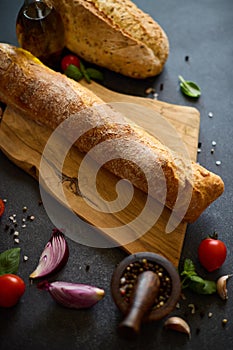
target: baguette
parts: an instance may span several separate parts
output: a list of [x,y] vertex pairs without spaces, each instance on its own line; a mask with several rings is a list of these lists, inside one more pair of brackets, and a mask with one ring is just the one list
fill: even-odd
[[[76,113],[84,111],[84,118],[76,119],[76,126],[82,131],[89,122],[91,129],[81,135],[75,144],[81,152],[88,153],[97,143],[114,140],[115,151],[119,152],[117,157],[111,157],[113,151],[112,147],[106,147],[104,156],[109,155],[111,160],[104,165],[109,171],[121,178],[127,178],[134,186],[147,193],[147,180],[144,173],[137,165],[140,160],[152,180],[154,187],[152,196],[159,201],[163,194],[159,186],[160,180],[155,164],[162,169],[166,179],[166,206],[172,210],[175,205],[179,188],[182,192],[184,201],[190,185],[192,188],[190,204],[184,217],[184,221],[191,222],[195,221],[208,206],[221,195],[224,189],[224,183],[220,177],[194,162],[191,163],[191,173],[186,160],[176,153],[169,150],[166,146],[137,126],[126,119],[120,126],[118,113],[111,109],[106,114],[103,109],[103,114],[90,113],[89,107],[105,103],[91,92],[76,82],[59,73],[52,70],[45,66],[27,51],[4,44],[0,44],[0,100],[8,105],[18,109],[31,119],[54,130],[60,124]],[[103,154],[99,154],[97,161],[103,164]],[[137,141],[136,147],[132,146],[131,141]],[[135,162],[127,160],[128,154]]]
[[50,0],[56,9],[62,16],[64,22],[65,32],[65,46],[82,58],[90,62],[130,77],[137,78],[145,78],[157,75],[161,72],[168,57],[169,51],[169,44],[167,36],[161,26],[129,0],[110,0],[106,1],[96,0]]

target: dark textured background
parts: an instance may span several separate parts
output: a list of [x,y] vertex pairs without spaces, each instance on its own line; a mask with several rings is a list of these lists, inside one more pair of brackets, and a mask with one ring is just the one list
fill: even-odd
[[[26,205],[35,217],[35,221],[29,224],[21,236],[20,246],[23,254],[29,255],[29,261],[21,263],[19,272],[27,284],[26,292],[18,305],[11,309],[0,309],[0,350],[12,349],[48,349],[52,350],[69,349],[161,349],[219,349],[223,347],[230,350],[233,340],[232,298],[233,281],[228,281],[229,299],[225,303],[217,296],[200,296],[186,292],[187,299],[181,302],[181,308],[174,313],[187,319],[191,327],[192,337],[190,341],[185,335],[163,330],[163,320],[143,327],[141,335],[132,341],[127,341],[118,337],[116,330],[121,319],[121,315],[112,301],[110,291],[110,280],[114,268],[126,255],[120,248],[108,249],[95,249],[77,244],[68,239],[70,248],[70,258],[67,265],[56,277],[57,279],[98,285],[106,289],[106,297],[92,309],[81,311],[67,310],[55,304],[45,292],[38,291],[35,285],[29,285],[28,275],[36,265],[40,253],[51,234],[53,227],[42,206],[38,206],[39,194],[38,183],[10,162],[4,155],[0,153],[0,197],[8,199],[6,213],[0,222],[0,251],[13,247],[13,238],[3,230],[10,214],[16,213],[19,220],[22,215],[22,207]],[[159,91],[159,100],[182,105],[194,106],[200,111],[201,117],[200,139],[202,152],[198,156],[198,161],[206,167],[222,176],[226,189],[222,197],[209,207],[195,223],[188,226],[181,262],[186,257],[192,258],[197,265],[198,272],[204,277],[214,279],[223,274],[232,273],[233,266],[232,245],[232,121],[232,90],[233,72],[232,68],[233,50],[233,0],[176,0],[151,1],[135,0],[138,5],[160,23],[167,33],[170,41],[170,55],[164,70],[160,76],[143,81],[134,81],[109,72],[106,73],[105,85],[117,91],[143,96],[146,88],[153,86],[158,90],[162,82],[164,86],[163,91]],[[216,230],[228,246],[228,255],[225,263],[221,269],[214,273],[208,275],[197,262],[197,248],[202,238]],[[0,0],[0,41],[16,44],[15,29],[15,19],[23,0]],[[197,81],[202,90],[202,97],[195,102],[188,99],[181,94],[177,78],[179,74],[190,80]],[[212,139],[217,142],[215,155],[210,154]],[[196,313],[191,315],[190,302],[196,305]],[[227,325],[223,328],[221,323],[223,318],[229,319]],[[221,166],[216,167],[215,160],[222,160]],[[213,112],[214,118],[208,118],[208,112]],[[213,314],[212,318],[207,317],[209,312]],[[189,61],[185,62],[185,56],[189,56]],[[87,264],[91,269],[86,271]]]

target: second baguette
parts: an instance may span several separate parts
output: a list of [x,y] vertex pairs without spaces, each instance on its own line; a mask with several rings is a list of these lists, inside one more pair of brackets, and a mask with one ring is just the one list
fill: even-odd
[[[87,153],[96,145],[104,141],[110,142],[114,140],[114,159],[110,157],[113,152],[112,147],[106,147],[105,151],[111,160],[104,165],[108,170],[121,178],[128,178],[131,183],[142,191],[147,192],[147,180],[144,173],[137,165],[139,160],[143,167],[149,173],[153,183],[153,197],[159,201],[163,194],[160,186],[160,177],[156,171],[158,167],[162,170],[166,179],[166,187],[167,191],[166,204],[168,208],[173,209],[177,198],[178,190],[182,190],[184,201],[190,185],[192,188],[192,196],[184,220],[190,222],[196,220],[205,209],[216,199],[221,195],[224,189],[224,183],[220,177],[195,163],[191,162],[191,172],[184,159],[179,154],[172,152],[163,144],[135,125],[129,123],[126,118],[123,124],[119,125],[119,116],[113,109],[108,113],[90,113],[89,107],[103,104],[102,100],[76,82],[59,73],[55,72],[43,65],[34,57],[24,50],[5,44],[0,44],[0,100],[9,105],[17,108],[30,118],[49,127],[53,130],[65,120],[80,111],[84,111],[85,119],[81,118],[76,120],[76,126],[81,130],[87,125],[94,126],[75,142],[80,151]],[[103,160],[101,153],[97,160],[101,165]],[[127,160],[128,156],[136,161],[132,162]],[[132,146],[132,141],[136,141],[136,148]],[[117,151],[119,157],[115,156]]]
[[66,42],[65,43],[66,47],[84,59],[90,62],[130,77],[137,78],[144,78],[154,76],[161,72],[168,57],[169,51],[169,43],[167,35],[158,23],[150,16],[138,8],[134,3],[129,0],[110,0],[106,1],[96,0],[51,0],[52,4],[62,16],[64,22]]

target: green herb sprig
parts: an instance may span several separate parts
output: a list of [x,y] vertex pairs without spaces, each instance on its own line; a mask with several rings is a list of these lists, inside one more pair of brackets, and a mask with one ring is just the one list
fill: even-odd
[[184,263],[183,270],[180,274],[181,278],[181,281],[182,289],[188,288],[198,294],[214,294],[217,290],[216,282],[214,281],[206,280],[199,276],[195,270],[195,266],[191,259],[185,259]]
[[84,64],[80,61],[80,69],[76,66],[72,64],[70,64],[64,72],[66,76],[75,80],[75,81],[79,81],[84,78],[88,83],[91,83],[91,79],[96,80],[102,81],[104,78],[102,72],[94,68],[85,68]]
[[20,248],[12,248],[1,253],[0,256],[0,276],[6,274],[17,274],[20,261]]
[[195,83],[191,81],[187,81],[180,75],[179,74],[180,85],[181,91],[186,95],[193,98],[198,98],[201,94],[201,90],[199,86]]

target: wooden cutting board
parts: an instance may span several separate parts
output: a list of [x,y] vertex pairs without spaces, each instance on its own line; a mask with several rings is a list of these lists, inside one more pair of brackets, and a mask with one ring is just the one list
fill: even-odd
[[[131,103],[143,106],[150,111],[139,118],[129,117],[152,134],[158,133],[158,125],[153,116],[160,116],[166,119],[172,127],[168,132],[169,140],[173,137],[171,130],[175,128],[173,133],[178,133],[186,145],[192,161],[196,159],[199,130],[199,112],[194,108],[169,104],[161,101],[145,98],[126,95],[111,91],[96,83],[88,84],[81,82],[106,102],[118,102]],[[16,164],[33,176],[38,179],[41,156],[44,147],[52,131],[35,123],[7,108],[4,114],[0,129],[0,146],[3,152]],[[172,233],[165,233],[165,229],[171,213],[166,207],[157,221],[146,233],[130,243],[122,245],[117,235],[110,235],[111,239],[120,245],[129,253],[148,251],[158,253],[169,259],[174,265],[178,266],[186,230],[188,223],[181,222]],[[123,225],[127,227],[130,222],[134,220],[135,216],[139,215],[145,205],[146,197],[141,191],[136,190],[132,201],[123,211],[115,213],[101,213],[87,203],[96,203],[95,195],[89,190],[87,202],[77,195],[71,182],[66,181],[62,184],[64,193],[73,211],[86,222],[104,232],[104,227],[117,227]],[[105,170],[101,170],[98,180],[98,188],[106,200],[113,200],[112,195],[117,181],[116,177]],[[64,165],[64,171],[66,178],[73,179],[77,175],[77,170],[83,158],[82,154],[77,151],[76,147],[72,147]],[[53,186],[52,195],[60,201],[59,196],[54,185],[57,181],[55,172],[49,168],[43,181],[49,192]],[[128,233],[133,236],[132,226]],[[142,228],[145,223],[141,222]]]

